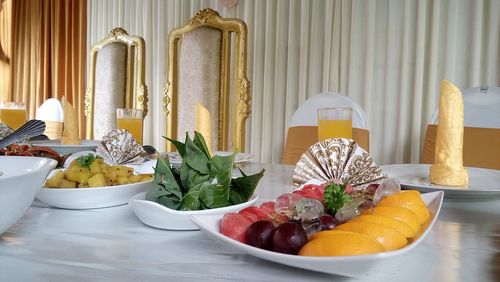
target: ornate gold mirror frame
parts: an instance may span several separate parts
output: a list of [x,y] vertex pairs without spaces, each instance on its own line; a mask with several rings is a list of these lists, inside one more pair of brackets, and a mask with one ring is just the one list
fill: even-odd
[[148,114],[148,90],[145,81],[145,42],[142,37],[129,35],[123,28],[115,28],[108,34],[106,38],[93,45],[90,54],[90,67],[88,88],[85,94],[86,135],[86,139],[93,139],[94,125],[94,106],[95,84],[96,61],[98,52],[106,45],[116,42],[127,45],[127,64],[125,102],[124,104],[126,108],[133,108],[143,110],[143,118]]
[[[220,66],[220,82],[218,124],[218,151],[228,151],[229,104],[230,96],[231,60],[231,34],[235,34],[235,42],[234,99],[235,107],[233,113],[234,122],[232,136],[234,150],[241,152],[245,151],[245,134],[246,120],[251,113],[250,104],[251,97],[250,90],[250,83],[247,78],[247,26],[243,21],[233,18],[221,18],[217,12],[211,9],[203,9],[194,16],[187,25],[173,30],[169,33],[168,52],[168,80],[163,87],[163,110],[166,116],[166,138],[177,139],[177,111],[178,83],[179,73],[178,69],[179,57],[179,44],[184,34],[199,27],[210,27],[221,31],[222,36]],[[166,147],[166,151],[174,151],[174,146],[168,141]]]

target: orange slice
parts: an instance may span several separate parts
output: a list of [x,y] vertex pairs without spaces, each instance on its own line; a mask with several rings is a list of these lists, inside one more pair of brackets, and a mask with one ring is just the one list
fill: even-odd
[[364,222],[368,222],[383,225],[389,226],[393,228],[403,235],[404,237],[409,238],[413,238],[417,233],[413,231],[411,227],[407,224],[389,217],[387,217],[376,215],[361,215],[359,216],[354,218],[350,221],[348,222],[357,222],[359,221]]
[[384,246],[385,250],[390,251],[399,249],[407,245],[407,239],[400,233],[391,227],[386,225],[367,222],[359,222],[349,222],[340,225],[335,228],[337,230],[354,232],[364,234],[376,240]]
[[[307,244],[303,246],[299,252],[299,255],[306,256],[348,256],[370,254],[378,253],[384,251],[384,247],[374,239],[366,235],[359,233],[331,230],[327,231],[322,231],[315,234],[314,239],[310,240]],[[329,233],[326,235],[320,235],[323,233]]]
[[363,211],[362,215],[369,214],[383,216],[391,218],[400,221],[409,225],[413,232],[418,233],[421,225],[418,216],[412,211],[406,208],[395,206],[377,206],[377,207]]
[[427,207],[423,201],[418,191],[410,190],[406,190],[408,191],[403,191],[397,194],[388,196],[382,199],[376,206],[397,206],[409,209],[414,212],[417,216],[419,220],[420,224],[422,224],[426,222],[430,215],[429,211]]

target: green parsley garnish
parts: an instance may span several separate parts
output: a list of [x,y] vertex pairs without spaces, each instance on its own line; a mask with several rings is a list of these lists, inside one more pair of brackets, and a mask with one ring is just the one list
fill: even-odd
[[79,166],[83,168],[89,168],[93,161],[100,158],[99,156],[95,156],[92,154],[86,154],[88,155],[78,157],[76,160]]
[[348,202],[352,199],[350,196],[345,193],[346,184],[340,184],[332,183],[325,188],[324,193],[324,201],[326,208],[331,214],[335,214],[338,209],[342,208],[343,205]]

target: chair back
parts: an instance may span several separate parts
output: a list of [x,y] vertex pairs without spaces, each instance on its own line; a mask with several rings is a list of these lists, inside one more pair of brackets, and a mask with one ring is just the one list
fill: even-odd
[[[496,169],[500,169],[500,128],[488,128],[464,127],[463,154],[463,160],[464,166],[485,168]],[[435,160],[435,150],[437,130],[437,125],[431,124],[427,126],[423,149],[420,161],[420,163],[433,164]]]
[[[468,127],[491,128],[500,128],[500,87],[482,86],[465,89],[462,92],[464,104],[464,126]],[[437,124],[439,111],[436,108],[431,120],[431,124]]]
[[99,139],[113,129],[116,128],[116,108],[128,108],[139,109],[143,111],[143,118],[147,115],[148,109],[148,92],[145,82],[145,43],[142,37],[129,35],[123,28],[116,28],[111,31],[107,37],[92,46],[90,56],[89,80],[85,97],[86,133],[86,139]]
[[[186,133],[194,129],[195,117],[194,104],[199,103],[211,113],[211,144],[218,144],[214,149],[221,151],[236,150],[241,152],[245,151],[245,141],[246,121],[250,113],[250,84],[247,78],[247,28],[245,23],[239,19],[229,18],[222,18],[216,11],[209,9],[202,9],[187,24],[171,31],[169,35],[168,54],[168,80],[164,86],[163,107],[166,118],[166,137],[183,141]],[[166,142],[166,151],[174,151],[172,143]]]
[[356,102],[347,96],[342,94],[330,92],[326,92],[312,96],[299,106],[293,116],[288,129],[282,161],[283,164],[295,165],[303,153],[312,145],[318,141],[317,124],[318,126],[317,111],[320,108],[334,107],[341,106],[353,108],[353,138],[364,150],[369,151],[369,134],[366,115],[362,107]]

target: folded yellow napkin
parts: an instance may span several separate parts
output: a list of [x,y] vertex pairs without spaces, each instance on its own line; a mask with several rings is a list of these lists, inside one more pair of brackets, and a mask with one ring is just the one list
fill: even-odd
[[202,134],[205,139],[205,140],[210,153],[211,150],[211,126],[210,113],[207,109],[197,102],[195,106],[195,130]]
[[440,90],[439,113],[435,151],[435,158],[434,163],[430,169],[430,179],[432,183],[449,186],[467,186],[468,182],[468,174],[463,165],[463,148],[464,116],[464,106],[461,91],[454,85],[448,81],[442,80]]
[[63,127],[63,131],[61,139],[61,144],[71,145],[80,144],[80,143],[77,114],[75,109],[63,96],[62,100],[62,104],[64,116],[63,119],[64,122]]

